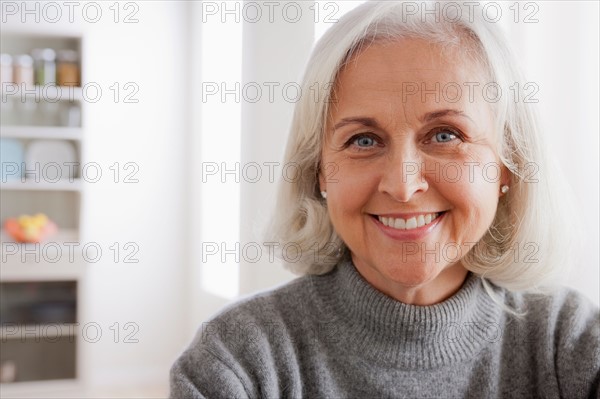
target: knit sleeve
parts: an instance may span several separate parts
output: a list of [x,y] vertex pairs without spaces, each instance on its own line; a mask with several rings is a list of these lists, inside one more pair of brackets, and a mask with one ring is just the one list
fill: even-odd
[[229,306],[201,325],[193,341],[171,368],[170,379],[171,398],[275,398],[300,396],[303,388],[300,367],[301,362],[298,358],[299,347],[306,347],[306,342],[316,342],[312,329],[307,327],[308,322],[300,304],[305,302],[297,292],[306,293],[306,288],[299,281],[285,285],[278,290],[255,294]]
[[560,391],[560,396],[566,398],[600,398],[600,313],[597,307],[591,303],[588,299],[573,291],[567,291],[559,310],[557,335],[555,337],[556,350],[555,355],[556,369]]
[[182,354],[172,367],[170,374],[170,399],[236,398],[249,398],[241,378],[216,354],[204,347],[192,347]]

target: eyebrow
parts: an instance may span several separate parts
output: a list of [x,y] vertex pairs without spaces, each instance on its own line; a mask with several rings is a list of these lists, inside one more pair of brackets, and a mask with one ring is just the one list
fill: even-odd
[[464,117],[474,122],[471,118],[462,111],[453,109],[446,109],[427,113],[422,117],[418,119],[423,123],[430,122],[433,120],[446,116],[457,116]]
[[338,123],[334,125],[333,130],[334,131],[340,128],[350,124],[360,124],[364,126],[378,128],[379,126],[376,120],[372,118],[366,117],[350,117],[341,119]]
[[[474,122],[469,116],[462,111],[453,109],[442,109],[444,110],[435,111],[424,114],[423,116],[419,118],[419,121],[423,123],[427,123],[433,120],[447,116],[457,116],[466,118]],[[379,128],[380,126],[374,118],[366,117],[350,117],[341,119],[338,123],[333,126],[333,131],[350,124],[360,124],[364,126],[369,127]]]

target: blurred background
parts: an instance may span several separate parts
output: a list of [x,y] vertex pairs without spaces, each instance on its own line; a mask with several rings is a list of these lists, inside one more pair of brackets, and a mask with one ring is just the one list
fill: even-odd
[[[59,2],[1,1],[1,128],[2,184],[1,188],[2,260],[0,271],[1,324],[0,390],[3,397],[167,397],[169,368],[191,340],[199,326],[222,307],[246,295],[284,283],[293,278],[273,256],[277,243],[265,243],[262,234],[274,203],[276,182],[292,174],[281,161],[294,104],[300,96],[298,83],[314,42],[346,12],[362,1],[241,2],[185,1]],[[553,160],[564,170],[568,183],[561,194],[573,193],[582,227],[582,249],[564,283],[581,291],[595,303],[599,303],[599,153],[599,42],[598,2],[481,2],[474,8],[505,29],[525,69],[529,85],[524,91],[536,99]],[[550,218],[541,222],[557,229]]]

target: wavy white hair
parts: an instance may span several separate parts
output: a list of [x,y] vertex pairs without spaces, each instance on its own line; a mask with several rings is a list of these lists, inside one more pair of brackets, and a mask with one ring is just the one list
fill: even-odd
[[[491,82],[496,82],[500,88],[508,88],[518,81],[522,90],[524,81],[498,27],[454,2],[452,16],[447,11],[438,22],[419,13],[407,13],[408,8],[422,3],[389,1],[375,2],[369,1],[345,15],[326,32],[313,50],[301,85],[303,93],[314,93],[315,84],[319,89],[318,99],[305,94],[296,104],[285,159],[286,165],[295,164],[298,174],[280,183],[276,209],[271,225],[270,239],[283,244],[291,243],[302,251],[292,260],[280,255],[288,269],[298,274],[324,274],[331,270],[348,251],[331,224],[326,205],[320,194],[318,179],[322,146],[329,102],[338,72],[353,56],[374,42],[393,41],[406,37],[423,39],[444,46],[458,46],[484,69]],[[548,162],[536,114],[529,103],[503,94],[494,105],[497,146],[502,163],[511,171],[510,191],[500,199],[494,221],[484,236],[461,260],[464,267],[497,285],[512,290],[532,289],[552,282],[566,262],[566,240],[572,236],[565,228],[573,224],[567,214],[568,208],[561,206],[558,200],[565,197],[555,185],[559,175]]]

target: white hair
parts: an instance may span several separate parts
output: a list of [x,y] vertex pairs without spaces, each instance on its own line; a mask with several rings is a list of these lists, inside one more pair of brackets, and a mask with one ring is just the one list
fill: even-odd
[[[407,13],[408,8],[422,3],[389,1],[381,2],[368,1],[345,15],[325,33],[314,49],[307,66],[301,87],[303,93],[313,92],[317,83],[320,96],[302,96],[296,105],[285,157],[285,165],[296,164],[297,175],[280,182],[276,208],[270,231],[271,241],[294,244],[301,252],[292,260],[282,256],[285,266],[297,274],[323,274],[330,271],[349,252],[331,224],[326,205],[320,194],[318,179],[322,146],[329,104],[338,72],[352,57],[374,42],[393,41],[403,38],[419,38],[443,46],[456,46],[484,69],[487,77],[501,88],[509,88],[517,81],[522,91],[524,81],[498,27],[455,2],[453,15],[446,15],[438,21],[418,13]],[[512,290],[539,288],[553,281],[567,261],[565,246],[567,238],[574,237],[566,231],[573,221],[568,218],[567,208],[561,207],[558,200],[565,197],[555,187],[557,175],[548,162],[544,143],[534,110],[522,97],[517,102],[510,95],[502,95],[494,105],[497,146],[501,161],[511,172],[510,191],[500,199],[495,217],[490,227],[481,239],[461,260],[465,268],[499,286]]]

